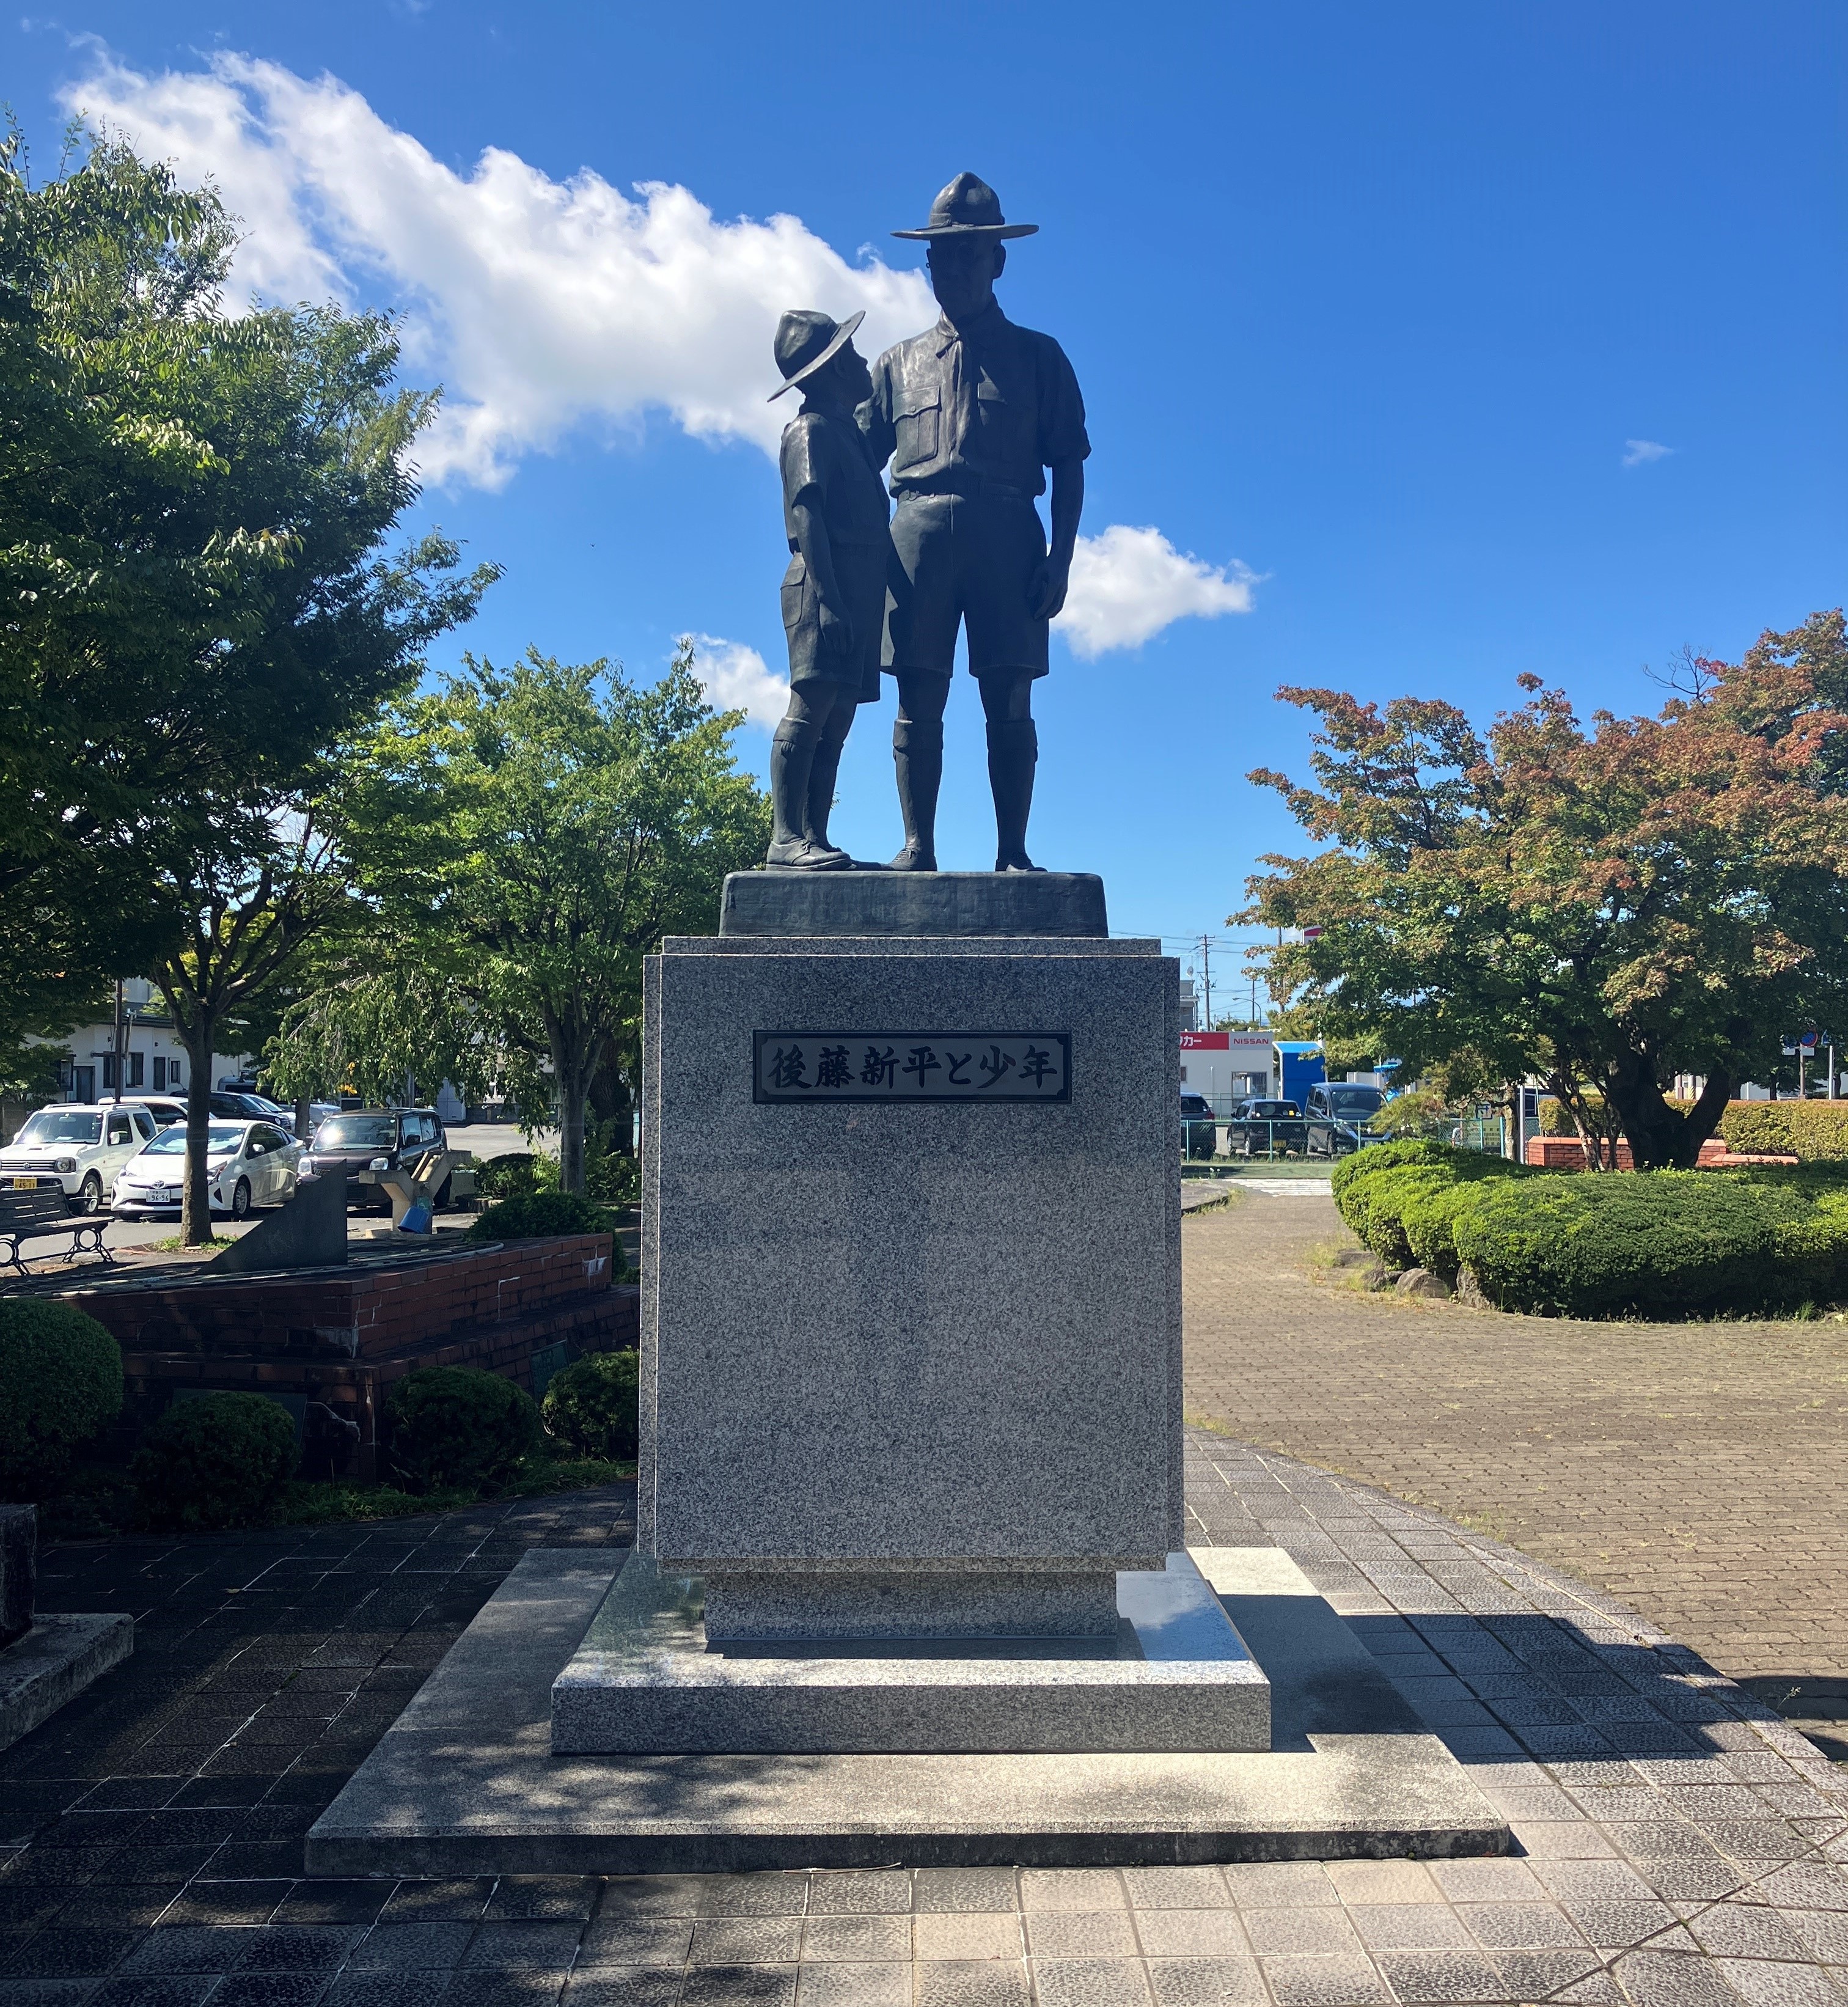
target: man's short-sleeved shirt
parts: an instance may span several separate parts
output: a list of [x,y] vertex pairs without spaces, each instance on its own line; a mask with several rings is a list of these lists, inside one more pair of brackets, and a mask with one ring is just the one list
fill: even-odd
[[792,510],[799,500],[815,507],[826,527],[831,543],[844,549],[872,547],[883,550],[888,538],[889,510],[887,498],[863,438],[851,422],[806,409],[784,429],[780,454],[787,539],[792,552],[798,547]]
[[933,328],[887,350],[871,370],[874,392],[857,414],[876,465],[892,459],[892,496],[957,492],[963,485],[998,484],[1035,497],[1046,492],[1045,467],[1089,455],[1083,404],[1074,369],[1059,344],[1047,335],[1016,326],[993,304],[959,330],[942,318]]

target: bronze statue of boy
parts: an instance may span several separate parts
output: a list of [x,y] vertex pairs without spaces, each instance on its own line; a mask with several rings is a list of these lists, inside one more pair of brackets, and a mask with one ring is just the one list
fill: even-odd
[[782,435],[780,457],[786,534],[792,556],[781,591],[792,682],[788,710],[774,734],[771,764],[774,828],[766,864],[807,869],[852,869],[853,859],[830,841],[827,825],[841,753],[859,704],[878,700],[890,547],[887,496],[854,415],[873,390],[866,365],[851,339],[863,315],[856,312],[840,325],[819,312],[794,311],[781,316],[775,337],[774,355],[786,381],[773,398],[800,384],[805,401]]

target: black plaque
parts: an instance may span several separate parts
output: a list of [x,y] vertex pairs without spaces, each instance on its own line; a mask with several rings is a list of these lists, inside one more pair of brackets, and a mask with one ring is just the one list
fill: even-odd
[[753,1033],[753,1099],[759,1103],[785,1106],[848,1102],[1064,1104],[1070,1101],[1070,1034],[1063,1032],[757,1031]]

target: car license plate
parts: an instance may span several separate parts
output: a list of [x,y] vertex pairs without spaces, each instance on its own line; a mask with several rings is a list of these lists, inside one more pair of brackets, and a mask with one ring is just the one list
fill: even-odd
[[16,1177],[12,1180],[12,1188],[15,1190],[35,1190],[38,1181],[34,1177]]

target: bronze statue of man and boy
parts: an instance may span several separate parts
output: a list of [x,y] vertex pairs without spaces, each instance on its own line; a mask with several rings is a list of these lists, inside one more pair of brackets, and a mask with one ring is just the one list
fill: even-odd
[[[841,323],[806,309],[783,315],[774,345],[785,391],[800,386],[804,403],[781,438],[781,467],[790,562],[781,589],[792,697],[773,742],[771,784],[775,824],[767,864],[807,870],[856,868],[827,833],[838,764],[858,705],[878,699],[883,668],[898,686],[894,753],[905,842],[889,869],[933,872],[946,711],[959,626],[983,702],[997,831],[996,871],[1035,871],[1025,845],[1038,754],[1031,689],[1048,671],[1049,625],[1065,601],[1083,500],[1086,436],[1083,404],[1072,367],[1056,340],[1007,321],[993,297],[1008,239],[1033,234],[1038,225],[1007,223],[993,189],[965,172],[941,191],[923,228],[892,234],[926,243],[932,287],[943,312],[933,327],[887,350],[869,369],[852,343],[860,313]],[[1051,472],[1049,545],[1035,505]],[[891,508],[880,478],[890,461]]]

